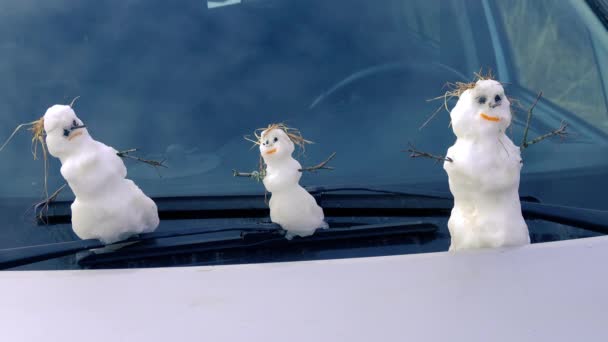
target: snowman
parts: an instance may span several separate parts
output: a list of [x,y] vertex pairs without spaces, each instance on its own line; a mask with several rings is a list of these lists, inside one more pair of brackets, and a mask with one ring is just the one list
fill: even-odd
[[125,179],[127,173],[125,165],[114,149],[93,139],[82,122],[69,105],[55,105],[47,109],[43,119],[46,141],[49,153],[62,162],[61,173],[75,195],[75,199],[71,206],[72,214],[72,227],[77,236],[82,239],[98,239],[107,244],[126,239],[132,235],[154,231],[160,222],[156,204],[139,189],[131,180]]
[[[271,193],[269,204],[271,221],[278,224],[287,231],[286,238],[290,239],[294,236],[310,236],[319,228],[325,229],[329,226],[324,220],[323,209],[317,205],[315,200],[299,183],[302,173],[302,167],[299,162],[292,157],[295,148],[294,143],[282,125],[271,125],[260,134],[258,142],[261,155],[266,166],[263,183],[267,191]],[[292,138],[298,138],[305,142],[299,135],[291,135]]]
[[506,136],[505,131],[511,122],[510,103],[500,82],[489,79],[480,79],[462,92],[456,105],[450,113],[452,126],[457,139],[454,145],[449,148],[443,166],[449,177],[449,186],[454,198],[454,205],[448,223],[451,240],[450,250],[523,245],[530,243],[528,228],[522,216],[518,191],[522,161],[519,148]]

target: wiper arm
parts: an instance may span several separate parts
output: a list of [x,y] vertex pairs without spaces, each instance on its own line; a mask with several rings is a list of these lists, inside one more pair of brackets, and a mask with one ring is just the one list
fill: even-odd
[[[590,209],[546,204],[540,203],[533,197],[521,197],[522,213],[526,219],[539,219],[560,224],[564,224],[604,234],[608,234],[608,211]],[[342,192],[346,193],[351,192],[365,192],[398,196],[409,198],[418,198],[419,201],[425,198],[431,201],[422,201],[422,205],[427,205],[432,204],[433,208],[439,212],[449,215],[453,205],[453,198],[450,193],[434,192],[401,192],[375,188],[359,187],[311,187],[306,189],[313,194],[338,193]]]
[[211,252],[226,252],[238,250],[248,250],[261,248],[278,250],[303,245],[308,248],[346,241],[350,243],[356,240],[363,241],[392,238],[432,235],[440,228],[432,223],[416,221],[397,221],[392,223],[378,224],[366,224],[337,228],[333,227],[328,229],[319,230],[313,235],[305,237],[295,237],[290,241],[276,234],[264,232],[244,232],[238,237],[225,239],[217,241],[209,241],[205,238],[199,239],[195,237],[186,240],[182,239],[172,240],[173,239],[152,241],[105,253],[90,253],[83,258],[79,258],[78,263],[82,266],[95,267],[95,265],[129,261],[145,260],[149,258],[153,259],[164,256],[170,256]]
[[336,187],[314,186],[306,186],[305,189],[310,193],[314,195],[317,194],[340,193],[362,193],[383,194],[399,196],[416,197],[422,198],[443,199],[452,200],[452,196],[449,193],[425,191],[418,192],[414,191],[409,191],[405,192],[401,191],[397,191],[379,188],[365,187]]
[[64,256],[71,255],[78,252],[115,245],[133,242],[140,242],[148,240],[178,237],[193,235],[200,235],[234,231],[245,232],[282,232],[281,228],[276,224],[254,225],[249,224],[245,226],[233,225],[229,228],[197,228],[174,231],[169,231],[146,233],[112,244],[106,245],[96,239],[91,239],[38,245],[13,248],[0,250],[0,269],[5,269]]
[[[434,216],[443,217],[449,216],[453,206],[453,199],[449,193],[416,191],[403,192],[380,188],[360,187],[307,187],[308,191],[313,195],[324,210],[326,216],[344,217],[353,216],[401,216],[424,217]],[[213,218],[256,217],[268,217],[268,208],[264,201],[264,194],[256,195],[206,196],[155,198],[161,219],[168,220]],[[540,219],[556,223],[565,224],[601,233],[608,234],[608,211],[534,203],[534,198],[522,197],[521,201],[524,218],[531,219]],[[70,223],[70,202],[51,203],[49,210],[49,223]]]
[[556,223],[568,225],[604,234],[608,234],[608,211],[571,207],[529,202],[522,202],[522,211],[526,219],[540,219]]
[[[363,187],[308,187],[307,189],[325,210],[326,216],[350,216],[357,215],[366,211],[354,211],[355,208],[366,208],[369,215],[383,214],[377,211],[382,208],[388,208],[392,212],[396,207],[402,213],[404,209],[412,209],[411,216],[437,215],[436,209],[451,206],[452,200],[448,194],[439,193],[403,192]],[[212,218],[257,217],[261,218],[269,216],[269,209],[264,200],[264,193],[257,195],[190,196],[170,197],[154,197],[161,220],[203,219]],[[70,223],[71,213],[69,201],[58,201],[50,204],[43,220],[39,219],[38,224],[42,225]]]
[[[111,245],[105,245],[98,240],[92,239],[15,248],[0,250],[0,269],[6,269],[36,262],[74,254],[83,251],[128,243],[136,243],[104,254],[117,255],[125,254],[130,255],[137,251],[155,249],[157,246],[140,246],[139,242],[167,239],[176,237],[193,236],[192,240],[176,242],[174,247],[181,247],[194,244],[203,244],[207,250],[220,250],[241,247],[251,247],[275,241],[281,241],[285,243],[299,243],[303,241],[312,242],[326,240],[344,239],[402,234],[416,234],[433,233],[439,228],[432,223],[418,222],[396,222],[384,224],[361,225],[323,230],[318,231],[315,235],[304,238],[295,237],[291,242],[283,237],[284,231],[276,224],[240,225],[232,225],[228,228],[198,228],[175,231],[157,232],[143,234]],[[240,232],[239,237],[231,237],[214,240],[204,236],[209,234],[223,232]],[[261,237],[268,238],[251,243],[252,239]]]

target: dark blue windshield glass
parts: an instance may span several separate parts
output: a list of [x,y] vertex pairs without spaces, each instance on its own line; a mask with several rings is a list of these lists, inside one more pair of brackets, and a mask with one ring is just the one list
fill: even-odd
[[[139,1],[0,0],[0,92],[2,136],[7,138],[17,124],[37,119],[54,103],[66,104],[79,95],[75,110],[94,138],[120,150],[138,148],[142,157],[167,161],[167,170],[127,161],[129,176],[152,196],[262,192],[263,186],[248,179],[232,178],[232,169],[247,171],[257,169],[259,153],[243,136],[272,122],[282,122],[300,129],[305,138],[314,141],[299,158],[303,165],[314,165],[336,151],[335,171],[303,175],[303,185],[406,186],[447,190],[447,177],[441,166],[429,160],[411,160],[403,151],[410,142],[430,153],[442,155],[455,140],[445,109],[421,130],[421,126],[443,101],[427,101],[445,93],[445,82],[470,81],[475,71],[491,69],[506,86],[507,93],[527,109],[539,90],[545,94],[535,110],[530,132],[532,138],[556,128],[565,119],[572,134],[566,140],[550,139],[525,151],[521,193],[556,203],[591,206],[582,195],[570,195],[605,178],[606,160],[608,121],[605,92],[607,39],[604,29],[584,3],[579,1],[449,1],[345,0]],[[22,133],[0,154],[1,196],[37,197],[43,189],[43,163],[31,159],[29,134]],[[525,109],[516,111],[510,137],[519,145],[525,120]],[[48,174],[50,191],[63,184],[57,159],[51,158]]]

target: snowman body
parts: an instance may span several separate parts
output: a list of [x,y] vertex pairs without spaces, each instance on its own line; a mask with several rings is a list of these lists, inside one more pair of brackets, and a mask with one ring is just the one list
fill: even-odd
[[271,220],[287,231],[286,237],[290,239],[294,236],[311,236],[318,228],[327,228],[328,224],[324,220],[324,214],[322,209],[315,200],[299,183],[301,176],[301,164],[291,156],[294,149],[293,143],[281,129],[274,129],[268,132],[263,131],[260,146],[260,151],[266,165],[266,174],[263,183],[267,191],[271,193],[269,204]]
[[526,245],[530,243],[528,229],[522,215],[518,191],[522,164],[520,150],[506,135],[505,131],[511,121],[510,104],[500,83],[492,80],[479,80],[473,88],[463,92],[451,113],[452,125],[457,138],[455,144],[448,149],[447,155],[452,161],[445,161],[444,166],[449,178],[449,186],[454,198],[454,205],[448,223],[451,239],[450,250]]
[[[82,239],[98,239],[107,244],[123,240],[133,235],[154,231],[159,223],[158,211],[155,203],[141,191],[134,182],[125,178],[127,174],[126,167],[115,149],[93,139],[69,106],[53,106],[47,110],[44,121],[49,153],[61,160],[61,173],[75,195],[75,199],[71,206],[72,214],[72,227],[77,236]],[[81,125],[81,128],[72,128]]]

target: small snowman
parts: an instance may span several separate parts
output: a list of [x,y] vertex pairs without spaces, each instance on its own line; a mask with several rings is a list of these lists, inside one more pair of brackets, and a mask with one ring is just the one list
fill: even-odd
[[132,235],[154,231],[160,223],[156,204],[139,189],[131,180],[125,179],[127,174],[126,167],[115,149],[93,139],[89,134],[84,124],[76,115],[70,105],[55,105],[47,109],[42,120],[46,134],[46,143],[50,154],[62,162],[61,173],[75,195],[75,200],[71,206],[72,214],[72,227],[77,236],[83,239],[98,239],[107,244],[126,239]]
[[324,220],[323,210],[316,202],[313,196],[308,193],[299,183],[303,171],[313,171],[319,169],[332,169],[324,165],[336,154],[331,155],[325,162],[313,167],[303,169],[300,163],[292,157],[295,147],[294,142],[301,147],[310,141],[305,140],[297,130],[289,128],[282,124],[271,124],[259,134],[256,134],[261,156],[265,165],[261,172],[247,173],[234,172],[234,176],[246,176],[262,180],[267,191],[271,193],[269,204],[271,221],[280,225],[286,232],[285,238],[291,239],[295,236],[303,237],[312,235],[318,229],[325,229],[329,227]]
[[497,81],[490,79],[480,79],[461,92],[457,104],[450,113],[453,130],[457,138],[455,144],[448,149],[443,166],[449,177],[449,186],[454,198],[454,205],[448,223],[451,240],[450,250],[526,245],[530,243],[528,228],[523,218],[518,191],[522,164],[520,148],[513,143],[505,133],[511,122],[510,101],[505,95],[502,85]]

